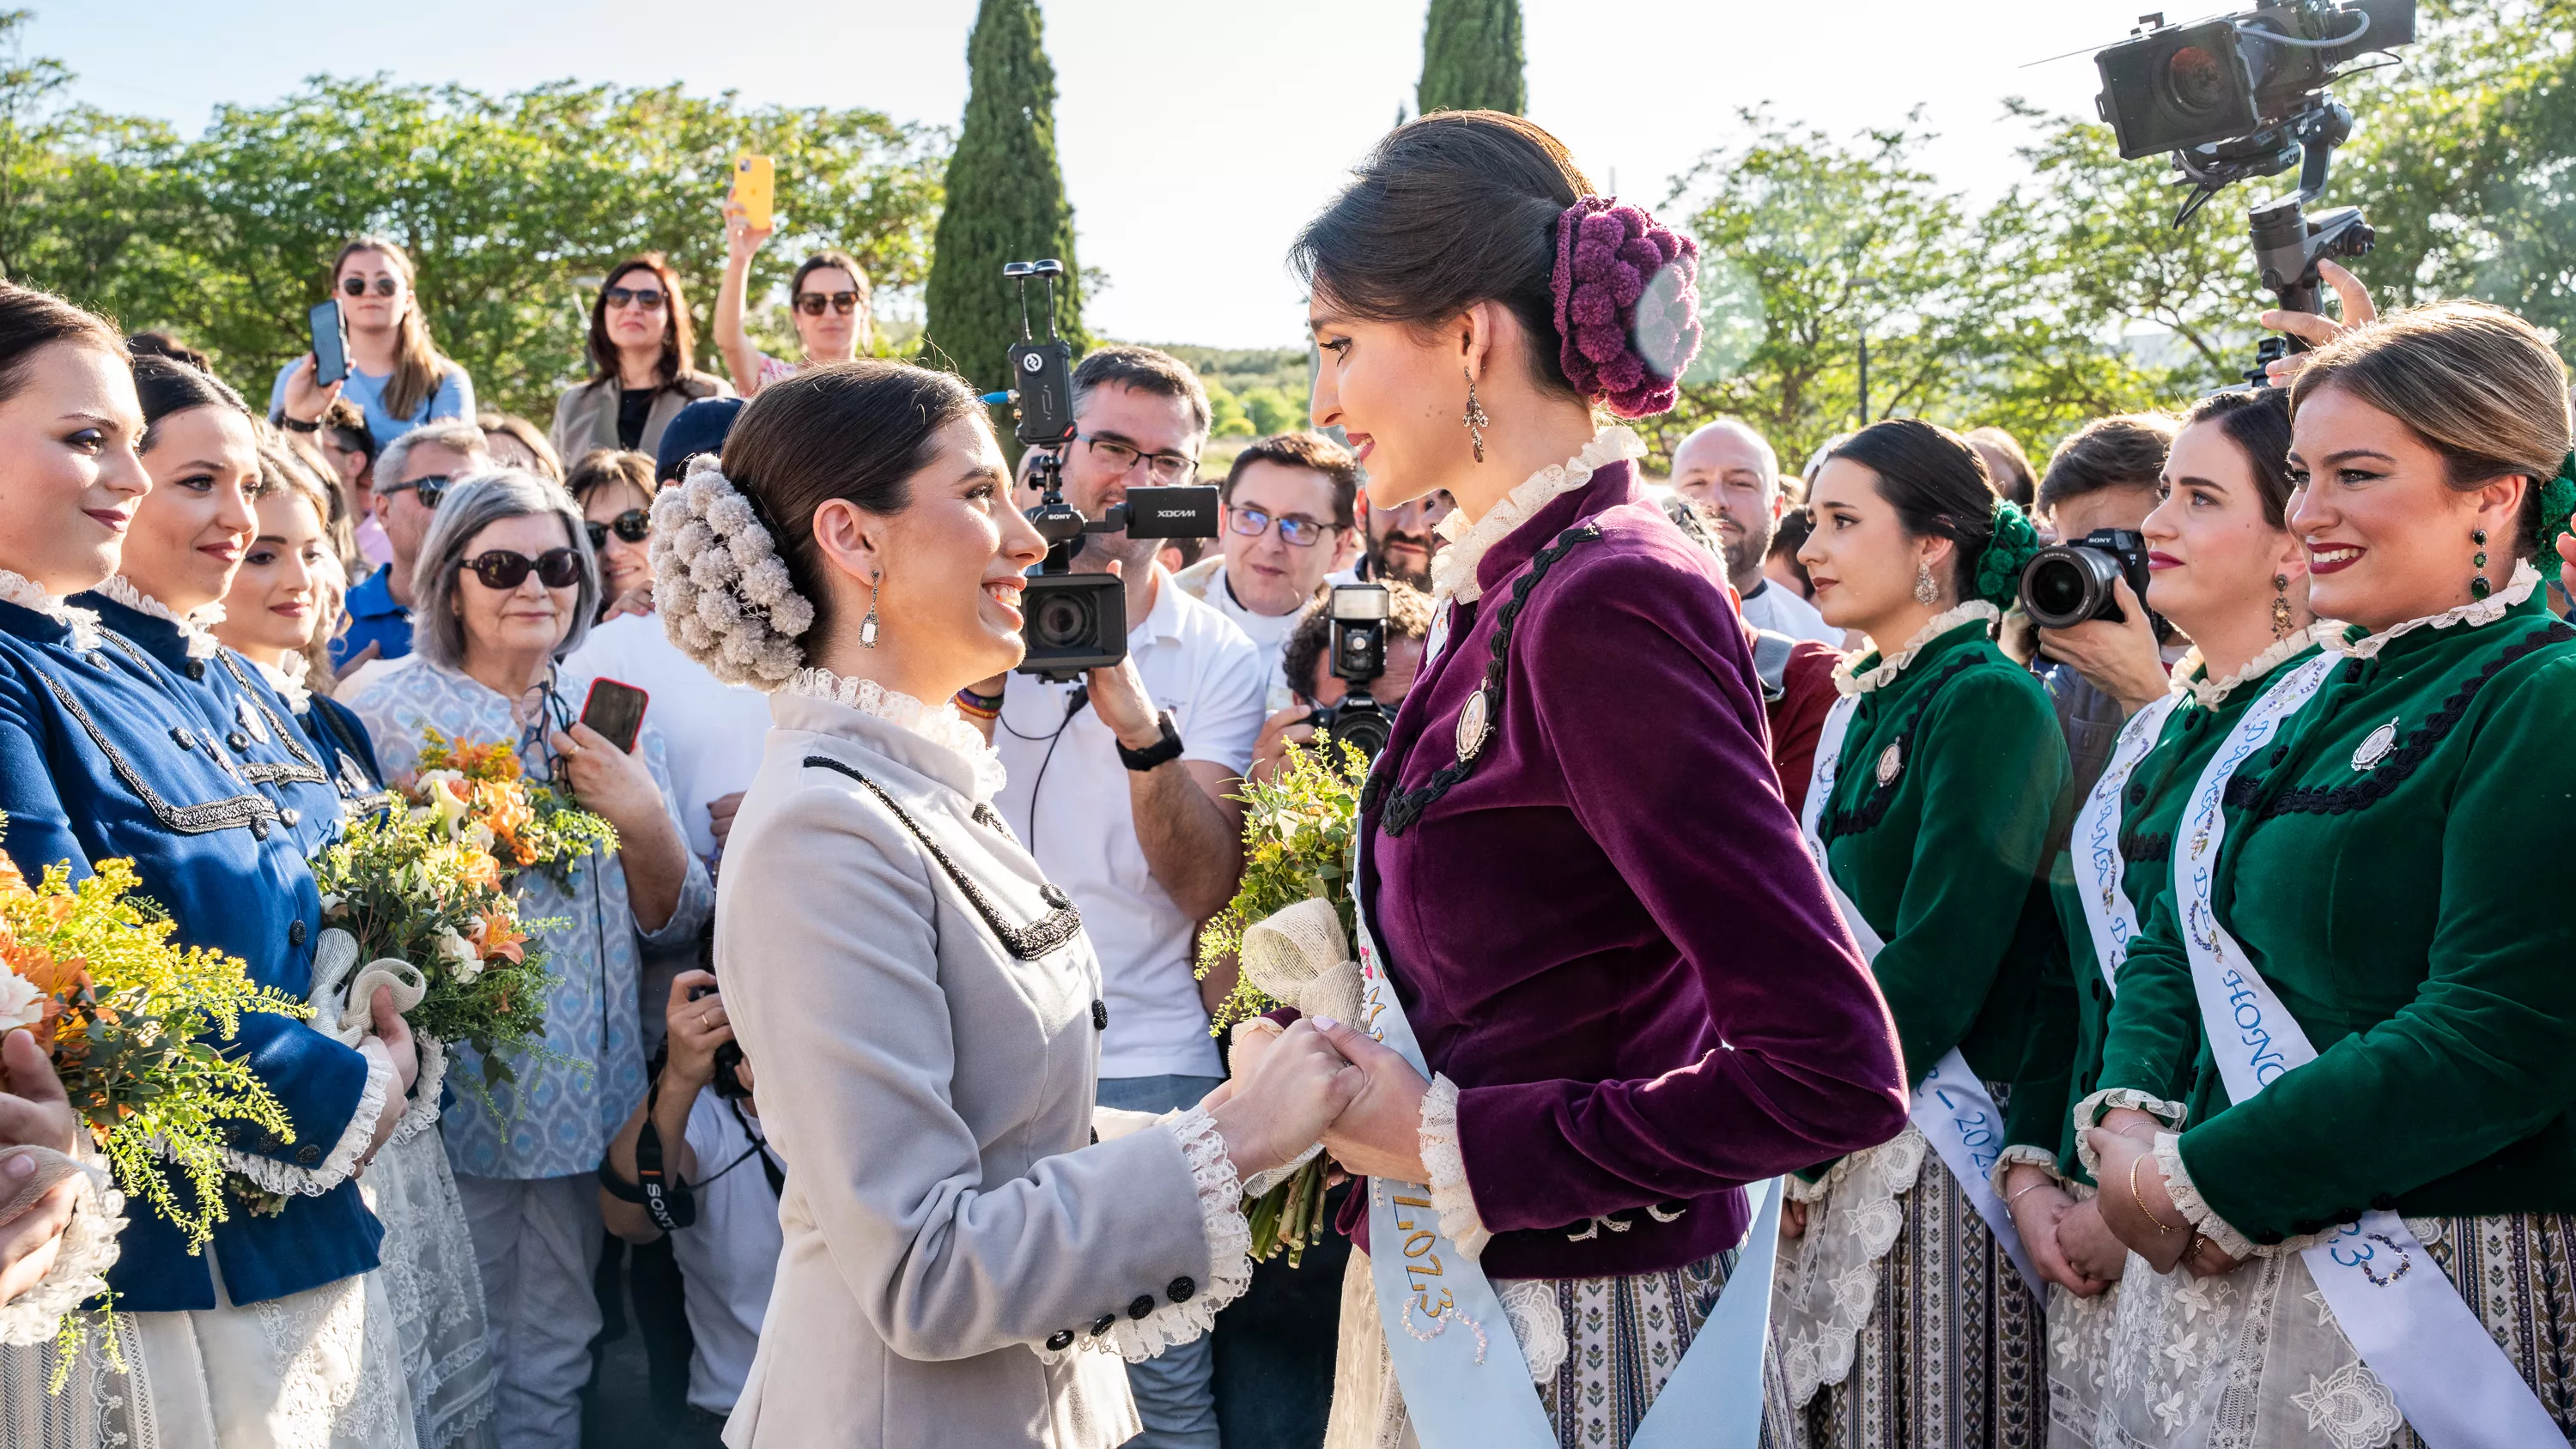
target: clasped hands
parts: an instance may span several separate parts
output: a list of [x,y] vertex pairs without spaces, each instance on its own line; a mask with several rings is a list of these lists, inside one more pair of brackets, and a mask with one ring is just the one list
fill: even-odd
[[2166,1129],[2154,1115],[2134,1109],[2115,1109],[2104,1114],[2100,1125],[2087,1130],[2087,1140],[2097,1156],[2099,1190],[2092,1202],[2104,1227],[2128,1250],[2136,1252],[2159,1274],[2182,1266],[2198,1277],[2216,1276],[2234,1270],[2241,1262],[2195,1229],[2171,1196],[2165,1174],[2152,1152],[2155,1133]]
[[1318,1141],[1348,1173],[1407,1182],[1427,1181],[1419,1140],[1421,1105],[1429,1084],[1403,1057],[1354,1027],[1328,1017],[1306,1017],[1281,1030],[1268,1023],[1239,1032],[1232,1049],[1233,1075],[1201,1103],[1215,1119],[1239,1175],[1245,1177],[1290,1163]]

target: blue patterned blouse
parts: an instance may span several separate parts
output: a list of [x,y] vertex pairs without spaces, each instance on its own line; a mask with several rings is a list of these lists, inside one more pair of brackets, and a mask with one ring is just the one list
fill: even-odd
[[[535,934],[559,980],[547,1000],[545,1045],[580,1066],[510,1059],[517,1081],[493,1087],[491,1108],[463,1083],[482,1080],[482,1059],[468,1047],[456,1047],[450,1073],[458,1088],[442,1125],[451,1165],[461,1175],[528,1180],[594,1172],[612,1136],[643,1099],[646,1086],[641,1032],[640,963],[643,948],[669,948],[694,939],[712,912],[713,888],[703,864],[692,856],[673,917],[658,931],[645,933],[633,917],[623,870],[612,855],[598,854],[577,868],[568,892],[539,870],[521,873],[515,888],[524,918],[562,922]],[[572,706],[550,688],[544,730],[515,719],[512,701],[465,674],[414,655],[372,672],[342,701],[368,726],[387,780],[407,782],[415,772],[426,728],[472,742],[514,740],[531,781],[552,778],[553,754],[544,737],[572,720]],[[637,743],[678,828],[662,737],[648,721]]]

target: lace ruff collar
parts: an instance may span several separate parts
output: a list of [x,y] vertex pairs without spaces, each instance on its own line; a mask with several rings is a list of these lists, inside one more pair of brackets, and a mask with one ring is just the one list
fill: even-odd
[[2322,646],[2339,636],[2343,626],[2329,621],[2315,621],[2309,628],[2293,632],[2270,646],[2225,679],[2214,682],[2194,676],[2205,672],[2206,664],[2196,644],[2173,669],[2171,693],[2188,696],[2201,709],[2214,712],[2222,707],[2230,693],[2248,682],[2260,679],[2313,644]]
[[918,735],[933,744],[963,756],[971,764],[978,800],[991,800],[1007,779],[998,754],[977,728],[965,720],[949,702],[931,708],[912,696],[884,688],[871,679],[843,677],[817,666],[802,669],[779,688],[781,692],[835,703],[885,720]]
[[117,574],[103,582],[97,590],[101,595],[134,611],[169,622],[179,629],[185,641],[187,657],[198,659],[213,658],[221,646],[209,630],[227,617],[221,602],[209,603],[182,617],[158,600],[143,593],[125,576]]
[[1602,429],[1574,459],[1541,470],[1499,501],[1471,526],[1462,512],[1453,512],[1437,526],[1446,545],[1433,560],[1433,603],[1455,596],[1462,603],[1475,603],[1482,595],[1476,572],[1485,552],[1559,497],[1589,484],[1595,471],[1612,463],[1645,457],[1645,445],[1630,428],[1615,425]]
[[1865,694],[1895,681],[1931,642],[1971,621],[1981,621],[1991,628],[2002,618],[1998,607],[1982,600],[1971,600],[1933,617],[1899,650],[1865,673],[1854,673],[1855,662],[1866,654],[1849,655],[1836,664],[1832,677],[1839,695],[1847,697]]
[[290,653],[285,667],[280,668],[255,659],[250,660],[259,673],[283,697],[293,715],[302,716],[311,706],[311,690],[305,682],[310,670],[310,659],[299,653]]
[[2354,658],[2372,659],[2394,640],[2422,628],[2444,629],[2461,623],[2474,627],[2499,621],[2511,608],[2526,601],[2541,585],[2544,578],[2529,560],[2518,561],[2514,573],[2506,587],[2485,599],[2401,623],[2382,632],[2345,643],[2339,636],[2329,641],[2327,647]]
[[85,651],[95,648],[100,641],[99,617],[95,611],[71,605],[25,576],[6,570],[0,570],[0,599],[46,616],[68,627],[71,632],[70,646],[75,650]]

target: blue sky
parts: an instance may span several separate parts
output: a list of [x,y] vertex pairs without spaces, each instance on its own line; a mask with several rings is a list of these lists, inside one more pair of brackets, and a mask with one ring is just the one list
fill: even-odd
[[[1421,55],[1421,0],[1046,0],[1048,45],[1059,75],[1059,146],[1086,264],[1112,279],[1090,310],[1095,330],[1123,338],[1251,347],[1296,345],[1302,328],[1302,298],[1280,262],[1289,239],[1411,97]],[[68,61],[84,101],[166,118],[193,134],[218,102],[267,102],[321,71],[504,89],[559,78],[735,91],[754,102],[872,106],[899,118],[956,123],[963,109],[971,0],[723,0],[717,4],[643,0],[443,0],[430,5],[321,7],[275,0],[17,0],[38,10],[27,51]],[[1768,100],[1776,114],[1846,133],[1898,123],[1918,103],[1942,138],[1930,158],[1942,178],[1982,199],[2011,184],[2022,128],[2001,120],[2001,98],[2018,94],[2052,109],[2090,114],[2095,73],[2082,55],[2031,68],[2026,63],[2120,38],[2139,14],[2136,0],[1836,0],[1828,4],[1694,0],[1655,6],[1580,0],[1524,0],[1532,118],[1559,134],[1597,182],[1652,204],[1700,153],[1739,137],[1736,108]]]

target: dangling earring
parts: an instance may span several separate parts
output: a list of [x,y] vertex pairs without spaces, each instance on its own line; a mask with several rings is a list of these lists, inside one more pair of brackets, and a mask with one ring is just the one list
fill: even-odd
[[1479,404],[1473,372],[1462,368],[1467,380],[1468,393],[1463,422],[1471,436],[1475,459],[1480,464],[1485,458],[1483,429],[1490,426],[1490,419]]
[[863,620],[859,634],[859,642],[863,648],[873,649],[877,647],[879,632],[879,623],[877,611],[877,598],[881,576],[871,577],[870,584],[872,592],[870,609]]
[[2478,550],[2473,559],[2473,565],[2478,571],[2472,580],[2470,590],[2473,600],[2482,601],[2488,597],[2492,587],[2484,572],[2489,561],[2484,550],[2487,542],[2487,532],[2482,529],[2474,529],[2472,533],[2472,539]]
[[2272,631],[2276,640],[2286,638],[2291,630],[2293,620],[2291,610],[2286,600],[2286,589],[2288,580],[2285,574],[2276,574],[2272,582],[2277,594],[2271,606],[2272,618]]
[[1929,606],[1937,602],[1938,595],[1932,572],[1927,561],[1918,560],[1918,576],[1913,589],[1913,598],[1920,604]]

